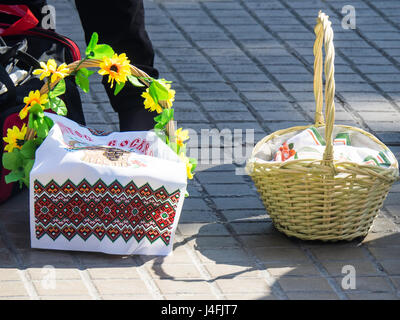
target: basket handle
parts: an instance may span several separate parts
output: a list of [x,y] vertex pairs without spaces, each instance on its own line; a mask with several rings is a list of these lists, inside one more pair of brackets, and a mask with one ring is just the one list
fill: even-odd
[[[86,59],[84,60],[78,60],[71,63],[66,67],[69,69],[69,74],[82,68],[93,67],[98,67],[103,60],[97,59]],[[166,126],[166,132],[171,142],[175,142],[175,124],[173,120],[170,120]],[[150,78],[145,72],[134,66],[130,65],[131,74],[137,77]],[[48,83],[45,83],[40,90],[40,94],[47,94],[49,90]],[[59,79],[50,84],[50,89],[54,88],[60,80]],[[138,79],[148,87],[150,84],[143,79]],[[162,101],[159,102],[162,108],[167,108],[166,104]]]
[[324,43],[325,51],[325,62],[324,66],[325,80],[325,117],[326,121],[325,128],[325,134],[326,148],[323,156],[323,160],[333,163],[333,146],[332,135],[335,118],[335,106],[334,102],[335,90],[334,67],[335,50],[333,43],[333,32],[329,18],[325,13],[319,11],[316,25],[314,31],[316,35],[316,39],[314,44],[313,51],[315,59],[314,62],[314,93],[316,104],[315,121],[315,125],[324,125],[324,116],[322,112],[323,104],[323,97],[322,66],[323,62],[322,51],[322,46]]

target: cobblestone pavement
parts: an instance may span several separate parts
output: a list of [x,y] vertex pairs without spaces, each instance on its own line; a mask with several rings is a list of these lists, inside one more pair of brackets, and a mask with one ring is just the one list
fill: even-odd
[[[173,255],[167,257],[121,256],[79,252],[68,252],[30,249],[27,193],[22,194],[0,207],[0,299],[400,299],[400,186],[395,184],[366,239],[342,243],[306,242],[288,238],[275,230],[249,178],[235,173],[243,164],[238,159],[234,164],[202,165],[189,187],[190,198],[186,199],[177,232]],[[255,129],[255,141],[275,130],[311,123],[313,119],[314,101],[312,88],[314,25],[319,8],[330,15],[335,33],[336,61],[336,122],[360,127],[377,135],[398,155],[400,150],[400,2],[395,0],[314,1],[310,0],[295,0],[155,1],[145,0],[147,28],[156,50],[156,64],[163,78],[174,81],[176,92],[176,115],[180,126],[193,129],[200,133],[200,129]],[[90,94],[82,95],[88,125],[99,129],[118,130],[118,118],[110,107],[102,85],[97,82],[91,84]],[[54,1],[57,17],[57,31],[74,39],[84,51],[85,45],[78,15],[71,1]],[[342,7],[350,4],[356,9],[356,30],[341,28]],[[350,264],[356,269],[356,289],[344,289],[341,284],[344,276],[342,267]],[[48,271],[42,266],[55,266],[56,288],[46,286],[43,281]]]

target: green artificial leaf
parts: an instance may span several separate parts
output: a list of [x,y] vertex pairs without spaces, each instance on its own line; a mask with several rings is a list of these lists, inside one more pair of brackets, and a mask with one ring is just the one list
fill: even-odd
[[114,51],[111,46],[110,46],[106,44],[99,44],[98,46],[97,44],[93,50],[94,56],[91,56],[91,58],[96,59],[101,59],[106,56],[107,57],[112,58],[113,54],[114,56]]
[[179,154],[181,154],[183,152],[185,155],[186,153],[186,144],[182,144],[184,145],[180,146],[178,153]]
[[75,77],[75,83],[86,93],[90,92],[89,91],[89,79],[86,77],[82,76],[80,72],[78,72],[82,70],[78,70],[78,71]]
[[125,85],[125,83],[123,82],[119,82],[121,83],[116,82],[115,90],[114,91],[114,95],[117,95],[122,89]]
[[5,181],[8,185],[8,183],[16,182],[24,178],[24,172],[21,170],[15,170],[17,171],[12,171],[7,175],[5,177]]
[[189,159],[189,163],[192,164],[191,172],[193,173],[197,167],[198,163],[197,159],[195,158],[187,158]]
[[167,143],[167,137],[164,131],[158,128],[154,128],[154,131],[157,136],[164,142]]
[[142,87],[146,86],[144,84],[140,82],[138,78],[132,75],[128,75],[127,77],[131,84],[136,87]]
[[36,130],[37,134],[37,136],[45,138],[48,134],[48,129],[46,123],[45,125],[43,120],[43,124],[38,125]]
[[92,35],[90,40],[85,51],[86,56],[93,59],[101,59],[105,56],[110,57],[111,59],[112,55],[113,57],[114,51],[109,45],[105,44],[98,44],[98,35],[95,31]]
[[33,159],[35,156],[35,154],[37,146],[36,143],[32,140],[28,140],[30,141],[26,141],[20,150],[20,153],[24,158],[29,159]]
[[31,160],[27,160],[24,164],[24,173],[25,177],[28,177],[28,185],[29,183],[29,179],[30,173],[34,164],[35,160],[33,159],[29,159]]
[[22,157],[19,149],[14,148],[12,152],[9,152],[3,153],[2,160],[3,166],[4,168],[12,171],[17,170],[22,166]]
[[180,152],[179,148],[180,149],[179,145],[175,142],[170,142],[170,140],[168,144],[173,151],[178,154],[180,153]]
[[168,88],[163,84],[163,80],[156,80],[154,79],[151,83],[149,87],[149,93],[150,95],[157,104],[158,104],[159,101],[163,101],[168,99]]
[[61,79],[55,87],[51,90],[50,89],[49,95],[50,99],[57,97],[65,93],[66,88],[65,84],[65,80],[63,79]]
[[20,181],[20,188],[22,188],[22,183],[25,184],[26,187],[29,188],[30,176],[28,175],[29,176],[24,176]]
[[44,120],[44,116],[42,117],[38,117],[33,114],[30,114],[29,117],[29,121],[28,126],[33,129],[36,130],[37,136],[41,138],[45,138],[47,136],[48,132],[48,127],[46,121]]
[[93,51],[97,44],[98,40],[98,33],[96,32],[95,31],[92,35],[90,40],[88,44],[85,52],[86,56],[91,57],[95,56]]
[[156,129],[162,129],[166,126],[169,121],[173,119],[174,113],[174,109],[163,109],[162,113],[155,117],[154,119],[156,123],[155,128]]
[[[53,120],[46,116],[44,117],[44,121],[45,121],[47,125],[49,130],[53,127],[54,123]],[[37,145],[37,143],[35,140],[35,144]]]
[[30,117],[32,115],[35,119],[36,117],[40,118],[44,117],[44,113],[43,109],[41,105],[37,103],[36,103],[29,109],[29,113]]
[[57,97],[51,101],[51,103],[50,108],[59,115],[64,116],[66,116],[68,111],[65,104],[63,100]]
[[44,139],[42,138],[37,137],[32,141],[34,141],[37,147],[38,147],[43,143]]
[[89,92],[89,77],[96,71],[90,70],[87,69],[87,68],[84,68],[80,69],[76,72],[75,79],[76,84],[86,93]]

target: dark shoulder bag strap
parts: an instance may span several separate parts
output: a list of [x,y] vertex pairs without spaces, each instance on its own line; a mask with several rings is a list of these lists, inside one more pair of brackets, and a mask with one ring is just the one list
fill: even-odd
[[7,96],[6,97],[5,101],[0,105],[0,112],[4,111],[10,107],[12,107],[16,102],[16,89],[14,84],[9,75],[3,66],[0,65],[0,83],[4,84],[6,86],[7,90],[7,92],[3,94]]

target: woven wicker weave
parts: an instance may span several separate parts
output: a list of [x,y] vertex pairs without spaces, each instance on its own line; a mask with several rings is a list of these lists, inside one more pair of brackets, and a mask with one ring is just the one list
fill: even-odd
[[[289,236],[293,236],[305,240],[320,240],[327,241],[350,240],[367,234],[385,199],[391,186],[399,177],[397,160],[394,168],[385,168],[376,166],[364,165],[351,162],[339,162],[333,160],[333,150],[332,133],[334,128],[355,131],[367,137],[384,149],[390,151],[385,145],[372,135],[356,127],[334,125],[335,110],[334,101],[335,92],[333,30],[328,16],[320,12],[318,16],[315,29],[316,39],[314,46],[314,93],[316,101],[315,127],[324,127],[326,146],[322,160],[296,160],[281,162],[258,163],[253,161],[254,157],[263,145],[268,143],[273,139],[283,135],[293,135],[311,126],[295,127],[277,131],[259,141],[255,147],[247,165],[247,170],[252,178],[276,228]],[[326,125],[322,111],[323,101],[322,76],[322,47],[323,43],[325,48],[325,111]]]

